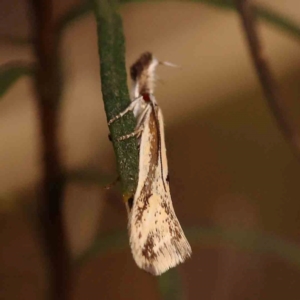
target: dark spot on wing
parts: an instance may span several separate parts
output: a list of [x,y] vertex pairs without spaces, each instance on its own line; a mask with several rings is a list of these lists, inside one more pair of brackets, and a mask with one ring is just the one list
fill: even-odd
[[112,138],[111,134],[108,134],[108,138],[110,142],[111,141],[112,143]]
[[172,219],[173,219],[173,215],[171,210],[170,207],[166,201],[162,201],[161,204],[162,208],[164,209],[166,214]]
[[134,197],[133,196],[129,198],[128,201],[128,205],[130,212],[133,206]]
[[169,232],[172,237],[172,242],[179,242],[182,237],[181,231],[180,230],[177,223],[172,224],[176,226],[169,226]]
[[157,255],[154,251],[154,237],[153,233],[150,233],[142,250],[142,255],[149,261],[153,261],[157,256]]
[[142,207],[138,206],[137,206],[136,223],[140,223],[142,220],[142,219],[145,209],[146,211],[149,206],[149,198],[153,195],[151,194],[147,195],[149,196],[143,195],[145,197],[142,197],[143,201],[143,205]]
[[166,180],[169,184],[170,181],[170,178],[169,173],[166,178]]

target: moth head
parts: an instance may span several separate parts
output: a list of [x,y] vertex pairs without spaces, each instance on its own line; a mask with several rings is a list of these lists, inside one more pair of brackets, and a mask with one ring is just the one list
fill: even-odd
[[172,63],[165,61],[160,61],[154,57],[151,52],[144,52],[138,59],[130,68],[130,74],[132,81],[133,79],[133,83],[132,98],[136,98],[143,94],[153,94],[155,86],[155,83],[157,78],[155,72],[157,66],[162,65],[172,67],[179,67]]
[[151,52],[144,52],[131,67],[130,69],[130,73],[131,79],[135,82],[137,81],[142,77],[143,73],[148,71],[150,67],[154,63],[155,67],[158,63],[155,61],[157,61],[153,56]]
[[170,62],[164,61],[159,61],[155,58],[151,52],[148,51],[143,53],[131,67],[130,70],[130,74],[131,78],[135,83],[143,74],[143,72],[154,72],[156,67],[159,65],[161,65],[178,68],[179,66]]

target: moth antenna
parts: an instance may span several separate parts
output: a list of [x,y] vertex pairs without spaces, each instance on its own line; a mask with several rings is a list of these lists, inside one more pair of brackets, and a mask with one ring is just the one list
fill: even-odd
[[161,79],[158,75],[156,78],[156,82],[161,85],[165,85],[166,83],[167,82],[163,79]]
[[167,61],[159,61],[158,63],[161,65],[165,65],[165,66],[177,68],[181,68],[181,66],[175,64]]
[[112,182],[104,186],[104,189],[108,190],[112,189],[115,185],[116,187],[116,184],[120,182],[120,176],[118,175]]

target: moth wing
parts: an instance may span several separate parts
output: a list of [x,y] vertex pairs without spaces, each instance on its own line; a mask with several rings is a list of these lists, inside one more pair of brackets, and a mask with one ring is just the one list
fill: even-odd
[[[129,224],[130,242],[133,256],[138,266],[154,275],[159,275],[171,268],[182,262],[191,255],[191,248],[185,236],[175,213],[172,203],[168,180],[167,181],[168,170],[165,144],[164,137],[163,118],[160,110],[157,106],[157,113],[155,118],[154,112],[154,108],[148,113],[145,119],[144,131],[141,137],[140,148],[140,173],[138,187],[135,195],[132,209],[129,215]],[[160,146],[153,150],[158,143],[154,140],[160,138]],[[156,117],[158,120],[159,129],[157,126]],[[153,128],[156,128],[156,133],[153,132]],[[158,155],[158,157],[153,156]]]

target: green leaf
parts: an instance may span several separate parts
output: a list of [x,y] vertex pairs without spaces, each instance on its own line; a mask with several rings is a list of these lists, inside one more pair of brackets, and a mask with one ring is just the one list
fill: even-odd
[[75,5],[61,17],[58,21],[56,26],[57,34],[61,35],[66,28],[74,22],[79,20],[85,16],[92,12],[92,8],[90,2],[86,1],[86,2]]
[[[268,22],[273,25],[277,26],[280,29],[290,34],[294,35],[298,38],[300,38],[300,25],[295,23],[287,17],[283,15],[279,12],[277,12],[269,8],[267,8],[257,3],[254,3],[257,15],[263,20]],[[119,0],[122,4],[135,2],[137,3],[152,2],[150,3],[157,2],[183,2],[187,3],[190,2],[199,3],[203,3],[224,9],[236,10],[235,0],[188,0],[184,1],[162,0],[151,1],[143,0]]]
[[[256,12],[258,16],[263,20],[277,27],[281,30],[293,35],[298,38],[300,38],[300,25],[296,23],[286,16],[282,15],[281,13],[265,7],[259,4],[256,4]],[[57,28],[58,34],[62,34],[69,25],[87,15],[92,12],[92,7],[88,1],[84,3],[79,5],[72,8],[58,21]],[[203,3],[223,9],[236,10],[235,4],[233,0],[187,0],[183,2]],[[167,2],[182,2],[184,1],[168,0],[151,0],[153,1],[145,0],[120,0],[120,4],[135,3],[144,3]],[[17,38],[11,37],[15,42],[21,44],[28,44],[29,41],[22,38]]]
[[268,8],[268,9],[258,5],[256,7],[256,12],[258,16],[259,17],[263,20],[264,20],[276,26],[283,31],[285,31],[290,34],[294,35],[295,37],[300,38],[300,27],[299,25],[295,23],[287,17]]
[[[192,247],[197,245],[214,246],[231,246],[246,251],[277,255],[287,262],[295,266],[300,269],[300,245],[276,236],[272,234],[268,235],[257,230],[233,228],[228,228],[216,226],[210,227],[202,227],[184,228],[184,231]],[[127,231],[121,231],[109,234],[99,234],[99,235],[89,249],[76,259],[76,264],[80,264],[91,258],[96,254],[102,254],[113,251],[119,252],[129,248],[129,243]]]
[[0,69],[0,98],[2,98],[11,86],[20,78],[25,75],[31,75],[33,74],[33,70],[32,66],[18,63],[9,63],[9,64],[1,66]]

